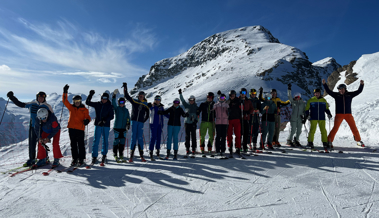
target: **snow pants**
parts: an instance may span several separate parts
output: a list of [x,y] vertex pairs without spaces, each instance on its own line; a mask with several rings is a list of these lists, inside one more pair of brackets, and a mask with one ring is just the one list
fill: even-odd
[[187,123],[185,123],[185,133],[186,131],[185,142],[186,150],[189,151],[190,147],[190,142],[192,139],[192,151],[196,151],[197,144],[196,135],[196,131],[197,127],[196,124],[192,123],[191,124]]
[[71,128],[69,128],[69,133],[71,149],[72,159],[74,160],[83,159],[81,160],[86,159],[86,154],[84,138],[85,138],[85,134],[84,130],[80,130]]
[[131,121],[132,125],[132,135],[131,146],[131,150],[134,150],[138,139],[138,143],[139,147],[138,147],[140,151],[143,151],[144,144],[143,135],[143,129],[144,123],[136,121]]
[[36,150],[37,140],[37,136],[35,132],[34,127],[32,127],[32,123],[30,121],[29,134],[28,142],[29,146],[29,160],[34,160],[36,157]]
[[311,125],[309,134],[308,138],[308,142],[313,142],[314,140],[314,135],[316,131],[317,125],[318,123],[322,138],[322,142],[326,142],[328,141],[326,128],[325,127],[325,120],[311,120]]
[[272,144],[274,135],[275,127],[276,123],[275,122],[263,121],[262,120],[261,129],[262,127],[262,132],[260,145],[263,146],[266,141],[266,135],[267,137],[267,144],[273,145]]
[[240,119],[232,119],[234,120],[229,120],[229,123],[227,137],[228,146],[229,148],[233,148],[233,131],[235,135],[235,148],[241,148],[241,123]]
[[181,127],[182,126],[174,126],[168,125],[167,129],[168,131],[167,148],[167,150],[171,150],[171,144],[173,140],[174,146],[174,150],[177,151],[178,149],[178,137]]
[[292,142],[293,138],[293,137],[296,133],[296,139],[299,140],[299,137],[301,133],[302,129],[302,121],[303,120],[299,119],[296,121],[290,121],[291,130],[289,135],[287,139],[287,140],[291,140]]
[[[57,159],[62,158],[63,156],[61,152],[59,143],[60,137],[60,129],[54,136],[52,141],[54,158]],[[45,149],[41,144],[42,143],[38,143],[38,153],[37,158],[39,159],[43,159],[47,157],[47,153]],[[41,138],[47,138],[49,135],[49,133],[43,132],[42,133]]]
[[254,122],[251,126],[250,129],[251,127],[250,144],[251,142],[253,143],[257,143],[257,139],[259,131],[259,124],[258,122]]
[[281,123],[281,118],[280,114],[275,114],[275,120],[274,133],[272,141],[277,142],[279,142],[280,127]]
[[[243,120],[243,125],[242,124],[241,122],[241,135],[243,138],[243,140],[241,139],[243,149],[247,150],[247,144],[249,143],[250,139],[250,124],[248,120]],[[242,126],[243,126],[243,130],[242,131]]]
[[158,124],[159,125],[151,124],[150,123],[151,137],[149,148],[149,150],[152,151],[154,150],[154,144],[156,148],[156,150],[160,150],[161,139],[162,133],[162,126]]
[[125,143],[127,131],[126,129],[120,129],[116,128],[115,130],[114,128],[114,137],[115,137],[113,145],[113,152],[117,157],[117,151],[119,154],[119,156],[123,156],[124,149],[125,147]]
[[208,141],[208,150],[211,151],[212,149],[214,137],[214,123],[212,122],[202,122],[200,126],[200,144],[201,150],[204,150],[205,144],[205,137],[208,131],[209,140]]
[[95,124],[95,131],[94,129],[95,134],[94,135],[94,139],[92,147],[92,157],[98,157],[98,147],[101,136],[103,136],[102,139],[102,147],[101,154],[103,155],[107,155],[109,142],[108,144],[108,142],[110,127],[106,127],[96,126]]
[[328,139],[328,141],[333,142],[334,140],[334,138],[343,120],[346,120],[353,134],[355,140],[357,141],[361,141],[360,133],[359,132],[356,126],[356,124],[353,116],[351,115],[353,114],[336,114],[333,128],[329,134]]
[[221,152],[224,153],[226,149],[226,140],[228,125],[223,125],[219,124],[221,125],[216,125],[216,142],[215,140],[216,147],[216,151],[217,153]]

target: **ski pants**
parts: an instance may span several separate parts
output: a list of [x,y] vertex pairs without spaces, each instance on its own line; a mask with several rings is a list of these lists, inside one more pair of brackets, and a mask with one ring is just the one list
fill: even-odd
[[81,160],[86,159],[86,154],[84,138],[85,138],[85,134],[84,130],[80,130],[71,128],[69,128],[69,133],[71,149],[72,159],[74,160],[83,159]]
[[[247,149],[247,144],[249,143],[250,139],[250,124],[248,120],[243,120],[243,125],[242,124],[241,127],[241,136],[243,137],[243,141],[241,138],[242,146],[243,144],[243,149]],[[242,131],[242,126],[243,126],[243,130]]]
[[336,114],[333,128],[329,134],[328,139],[331,142],[335,141],[334,140],[334,138],[343,120],[346,120],[353,134],[355,140],[357,141],[361,141],[360,133],[359,132],[356,126],[356,124],[353,116],[351,115],[353,114]]
[[204,150],[205,144],[205,137],[208,131],[209,140],[208,138],[208,150],[211,151],[212,149],[214,137],[214,123],[212,122],[201,122],[200,129],[200,146],[202,150]]
[[35,132],[34,127],[30,126],[32,125],[30,121],[29,136],[28,140],[29,146],[29,160],[34,160],[36,157],[36,150],[37,140],[37,136]]
[[143,135],[143,128],[144,124],[143,122],[133,121],[132,122],[132,135],[131,150],[134,150],[138,139],[138,143],[139,147],[138,147],[140,151],[143,151],[144,144]]
[[192,151],[196,151],[197,144],[196,135],[196,131],[197,127],[195,123],[190,123],[192,124],[186,123],[185,124],[185,133],[186,131],[185,142],[186,150],[189,151],[190,147],[190,142],[192,138]]
[[94,129],[95,134],[94,135],[94,139],[92,147],[92,157],[97,157],[98,155],[98,146],[101,136],[103,136],[102,139],[102,147],[101,154],[103,155],[107,155],[108,149],[108,142],[110,127],[106,127],[96,126],[95,124],[95,131]]
[[322,138],[322,142],[326,142],[328,141],[326,128],[325,127],[325,120],[311,120],[311,125],[309,134],[308,138],[308,142],[313,142],[314,140],[314,135],[316,131],[317,125],[318,123]]
[[162,133],[162,126],[158,124],[159,125],[150,124],[151,134],[151,138],[149,148],[150,151],[153,151],[154,149],[154,144],[156,148],[156,150],[160,150],[161,139]]
[[[59,143],[60,137],[60,129],[54,136],[52,141],[54,158],[57,159],[62,158],[63,156],[61,152]],[[37,158],[39,159],[43,159],[47,157],[47,153],[45,149],[41,144],[42,143],[38,143],[38,153]],[[49,133],[43,132],[42,133],[41,138],[47,138],[49,135]]]
[[228,146],[230,149],[233,148],[233,131],[235,135],[235,148],[241,148],[241,124],[240,119],[232,119],[234,120],[229,120],[229,123],[227,137]]
[[123,156],[123,152],[124,152],[126,136],[127,132],[126,129],[119,129],[117,128],[112,130],[114,130],[114,135],[115,139],[113,145],[113,152],[117,157],[117,152],[119,152],[119,156]]
[[257,139],[259,131],[259,122],[254,122],[253,124],[252,122],[251,129],[251,134],[250,138],[252,139],[250,143],[252,142],[253,143],[257,143]]
[[279,142],[280,124],[281,126],[281,118],[280,114],[275,114],[275,119],[274,134],[272,141],[277,142]]
[[302,121],[303,120],[299,119],[295,121],[290,121],[291,130],[289,135],[287,139],[287,140],[291,140],[292,142],[293,138],[293,137],[296,133],[296,140],[300,141],[299,140],[299,137],[301,133],[302,129]]
[[174,150],[177,151],[178,149],[178,137],[181,127],[182,126],[174,126],[168,125],[167,129],[168,131],[167,149],[167,150],[171,150],[171,144],[173,140],[174,146]]
[[263,121],[261,125],[262,130],[261,141],[261,146],[264,146],[264,144],[266,141],[266,135],[267,137],[267,144],[272,145],[273,139],[275,128],[275,122]]
[[224,153],[226,149],[226,139],[228,127],[228,125],[226,125],[218,124],[220,125],[216,125],[216,143],[215,141],[216,147],[216,152],[218,153],[220,152]]

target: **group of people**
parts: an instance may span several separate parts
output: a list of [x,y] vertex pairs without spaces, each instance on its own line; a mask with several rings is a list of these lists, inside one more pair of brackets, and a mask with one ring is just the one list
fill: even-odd
[[[359,90],[352,92],[348,92],[345,84],[339,84],[337,92],[332,92],[323,79],[323,86],[327,94],[335,99],[336,107],[336,114],[333,128],[328,136],[325,126],[326,114],[328,118],[332,118],[327,101],[322,97],[320,89],[314,89],[314,96],[306,102],[301,98],[301,93],[297,93],[292,96],[291,84],[288,84],[288,101],[283,101],[277,96],[277,92],[274,88],[263,96],[263,87],[260,88],[258,97],[256,89],[251,89],[249,93],[246,88],[240,89],[238,97],[235,90],[230,90],[227,96],[220,91],[217,92],[217,101],[213,92],[209,92],[205,101],[198,105],[193,94],[186,101],[180,88],[179,98],[175,98],[171,107],[165,109],[160,95],[156,95],[152,103],[147,102],[144,91],[140,91],[135,100],[130,96],[127,89],[127,84],[123,82],[123,90],[124,96],[116,99],[117,89],[112,93],[112,102],[108,93],[102,93],[100,101],[96,102],[91,101],[95,91],[91,90],[85,102],[89,106],[95,109],[96,117],[94,122],[95,128],[92,149],[92,165],[98,162],[98,146],[102,135],[101,163],[106,161],[108,149],[108,141],[111,120],[115,118],[113,128],[114,133],[113,154],[117,161],[126,161],[123,156],[127,131],[131,129],[132,133],[129,162],[133,162],[134,155],[137,144],[141,160],[145,161],[143,154],[144,141],[143,136],[144,123],[149,119],[150,134],[149,153],[151,160],[155,160],[153,152],[155,147],[157,157],[164,159],[169,159],[172,147],[174,151],[173,159],[177,159],[179,141],[178,137],[181,127],[181,117],[184,117],[186,155],[195,155],[197,147],[197,139],[196,135],[197,125],[201,115],[200,132],[200,150],[202,154],[211,153],[214,142],[217,155],[223,156],[228,145],[229,154],[245,152],[249,149],[254,150],[273,149],[273,146],[280,147],[279,138],[281,117],[280,112],[281,107],[291,104],[292,110],[290,121],[291,130],[286,143],[291,146],[301,146],[299,139],[302,129],[302,125],[309,119],[311,124],[307,146],[314,148],[313,142],[316,129],[318,124],[321,133],[323,145],[325,149],[333,147],[333,140],[342,121],[346,120],[352,130],[355,141],[363,146],[358,130],[351,112],[352,99],[362,92],[364,83],[361,79]],[[20,102],[10,90],[7,95],[18,107],[29,108],[31,115],[29,133],[29,159],[24,166],[43,165],[49,162],[47,144],[52,139],[54,158],[53,167],[59,165],[59,159],[63,157],[59,147],[60,131],[61,127],[51,107],[46,101],[46,94],[42,92],[37,93],[36,100],[28,103]],[[85,128],[91,121],[88,110],[82,103],[82,97],[78,95],[74,96],[71,103],[67,100],[69,85],[64,85],[62,99],[70,114],[67,126],[71,143],[72,161],[71,166],[83,165],[86,156],[85,145]],[[167,153],[164,158],[160,157],[161,142],[164,123],[164,117],[168,118],[167,127]],[[132,106],[131,117],[125,105],[126,101],[130,102]],[[38,140],[38,154],[36,159],[36,144]],[[259,132],[261,133],[259,145],[257,144]],[[208,144],[204,144],[208,133]]]

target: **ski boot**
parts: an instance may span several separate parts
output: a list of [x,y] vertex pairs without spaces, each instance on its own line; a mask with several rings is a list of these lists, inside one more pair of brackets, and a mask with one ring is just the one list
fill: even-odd
[[141,161],[142,162],[148,162],[144,159],[143,154],[143,150],[141,149],[139,150]]
[[177,160],[177,156],[178,150],[174,150],[174,156],[173,160]]
[[78,162],[78,159],[72,159],[71,165],[69,166],[76,166]]
[[285,143],[291,147],[296,147],[294,143],[290,140],[287,140],[287,143]]
[[229,158],[233,158],[233,149],[231,148],[229,148]]
[[167,157],[166,155],[165,160],[168,160],[170,155],[170,151],[171,150],[167,149]]
[[357,141],[357,145],[361,147],[365,147],[365,144],[361,141]]
[[183,157],[184,158],[188,158],[188,157],[190,154],[189,148],[188,150],[187,148],[186,153]]
[[323,147],[325,151],[325,153],[329,153],[330,148],[328,142],[323,142]]
[[205,151],[203,146],[202,148],[201,146],[201,151],[202,157],[206,157]]
[[193,149],[191,156],[191,158],[195,158],[196,151],[194,150]]
[[52,168],[54,168],[60,165],[59,160],[59,158],[55,158],[52,165]]
[[236,152],[234,152],[238,155],[240,155],[241,154],[240,149],[241,148],[236,148]]
[[41,159],[36,162],[38,163],[36,163],[31,167],[34,168],[40,167],[46,165],[47,165],[46,158],[42,159]]
[[135,152],[135,148],[131,150],[130,157],[128,162],[131,163],[133,162],[134,152]]
[[79,159],[77,166],[80,167],[84,166],[85,162],[84,164],[84,159]]
[[93,165],[97,163],[97,157],[92,157],[91,165],[92,164]]
[[271,145],[273,146],[274,144],[274,146],[279,148],[280,146],[281,148],[281,144],[278,142],[276,142]]
[[267,143],[267,146],[268,150],[274,150],[273,145],[271,143]]
[[149,153],[151,161],[155,161],[154,157],[153,156],[153,150],[150,150]]
[[32,160],[27,160],[27,162],[23,164],[23,167],[28,167],[33,166],[36,162],[36,160],[34,159]]
[[307,147],[311,147],[309,148],[314,149],[314,145],[313,142],[308,142]]
[[106,155],[103,155],[102,158],[100,165],[100,166],[104,166],[106,162]]
[[297,147],[303,148],[303,147],[300,143],[300,142],[295,139],[294,141],[294,145]]
[[253,147],[252,150],[255,151],[257,150],[257,143],[253,143]]

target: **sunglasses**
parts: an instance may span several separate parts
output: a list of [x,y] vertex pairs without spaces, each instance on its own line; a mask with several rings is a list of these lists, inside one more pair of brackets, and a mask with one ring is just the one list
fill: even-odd
[[223,96],[219,98],[222,100],[225,100],[227,98]]
[[246,95],[247,92],[246,91],[242,91],[241,94]]
[[176,104],[180,104],[180,101],[175,101],[172,103]]
[[124,101],[120,101],[119,104],[124,104],[126,102]]
[[74,103],[81,103],[81,100],[73,100]]
[[161,101],[161,99],[160,98],[156,98],[155,101]]

